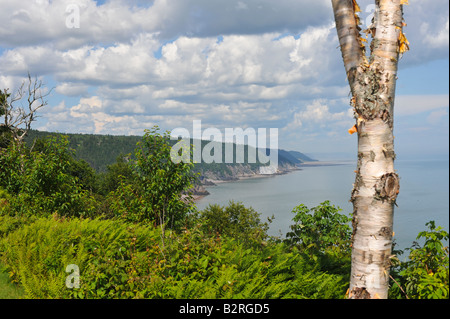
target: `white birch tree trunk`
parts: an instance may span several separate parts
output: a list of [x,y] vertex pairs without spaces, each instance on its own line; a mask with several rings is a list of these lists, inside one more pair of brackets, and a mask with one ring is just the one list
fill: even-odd
[[354,207],[353,217],[352,266],[349,293],[349,299],[384,299],[388,298],[390,261],[392,250],[393,224],[394,207],[399,191],[399,178],[394,169],[395,158],[393,128],[395,92],[399,54],[404,51],[403,32],[403,0],[375,0],[376,11],[373,23],[365,32],[372,35],[371,52],[370,56],[366,57],[364,44],[359,31],[359,19],[356,13],[359,8],[355,0],[332,0],[338,34],[345,66],[352,94],[352,103],[357,122],[355,128],[358,134],[358,160],[357,173],[351,200]]

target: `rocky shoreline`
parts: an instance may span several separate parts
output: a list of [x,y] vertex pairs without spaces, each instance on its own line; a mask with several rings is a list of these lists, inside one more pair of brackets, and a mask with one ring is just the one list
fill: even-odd
[[258,168],[258,172],[253,171],[247,167],[243,166],[239,169],[233,169],[233,175],[222,176],[209,172],[201,176],[200,180],[200,184],[194,187],[191,191],[194,202],[209,195],[210,194],[205,187],[215,186],[222,183],[233,182],[242,180],[273,177],[287,174],[291,172],[301,170],[301,167],[297,165],[282,165],[275,173],[271,174],[260,174]]

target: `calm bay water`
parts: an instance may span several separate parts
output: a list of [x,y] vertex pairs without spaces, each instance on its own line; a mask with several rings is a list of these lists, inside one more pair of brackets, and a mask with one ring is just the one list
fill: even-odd
[[[283,237],[292,223],[292,209],[300,204],[304,204],[310,208],[317,206],[326,200],[330,201],[332,205],[338,206],[347,214],[351,213],[353,208],[349,200],[355,176],[356,163],[347,162],[340,165],[305,167],[302,170],[279,176],[245,180],[220,184],[206,189],[212,194],[200,200],[196,203],[199,209],[204,209],[210,204],[227,205],[230,200],[241,202],[246,206],[253,207],[261,216],[264,221],[273,214],[276,218],[271,225],[269,234]],[[399,249],[410,247],[419,232],[426,229],[425,224],[432,220],[436,221],[436,225],[443,226],[448,232],[449,228],[449,160],[424,161],[396,161],[396,168],[401,179],[401,191],[397,202],[398,206],[395,210],[394,221],[395,238]]]

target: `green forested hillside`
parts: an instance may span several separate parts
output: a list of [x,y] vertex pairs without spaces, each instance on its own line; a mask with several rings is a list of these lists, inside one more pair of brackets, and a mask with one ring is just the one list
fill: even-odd
[[[139,136],[119,136],[105,135],[83,134],[63,134],[68,136],[69,147],[75,150],[75,156],[79,159],[83,159],[91,165],[96,171],[101,172],[106,171],[107,166],[113,164],[120,154],[133,154],[136,147],[137,142],[143,138]],[[31,145],[36,138],[40,138],[52,135],[60,135],[60,133],[40,132],[42,131],[31,130],[28,134],[26,140],[27,144]]]
[[[105,172],[108,165],[115,163],[118,156],[121,155],[133,154],[137,143],[143,138],[140,136],[121,136],[105,135],[83,134],[62,134],[68,136],[69,147],[75,150],[75,154],[76,158],[85,160],[98,172]],[[280,166],[287,165],[295,166],[305,161],[315,161],[302,153],[295,151],[278,150],[279,162]],[[202,172],[209,171],[229,173],[229,165],[223,164],[210,164],[200,163],[196,165],[196,169]],[[31,146],[36,138],[40,138],[52,135],[61,135],[61,133],[54,133],[31,130],[28,134],[26,140],[27,144]],[[250,170],[257,170],[262,163],[248,164]],[[221,146],[223,150],[222,163],[225,163],[225,143]],[[244,158],[247,164],[248,147],[245,145],[245,154]],[[203,140],[202,148],[209,142]],[[233,149],[237,150],[235,144]]]

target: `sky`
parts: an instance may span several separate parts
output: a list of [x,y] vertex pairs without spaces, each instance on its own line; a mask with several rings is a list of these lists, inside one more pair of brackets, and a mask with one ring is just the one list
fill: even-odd
[[[350,105],[349,89],[339,47],[330,0],[107,0],[103,1],[83,0],[0,0],[0,86],[14,92],[26,78],[28,73],[39,78],[51,92],[47,99],[48,105],[41,109],[33,128],[53,132],[122,135],[141,135],[156,124],[166,131],[184,127],[192,132],[194,121],[202,120],[202,128],[216,128],[223,132],[228,128],[278,128],[278,146],[283,149],[301,151],[322,160],[333,159],[353,159],[356,153],[357,137],[347,132],[355,123]],[[406,26],[404,31],[412,48],[400,59],[395,110],[395,141],[398,158],[405,159],[424,157],[449,158],[449,0],[410,0],[404,11]],[[371,19],[375,1],[359,0],[363,28]]]

